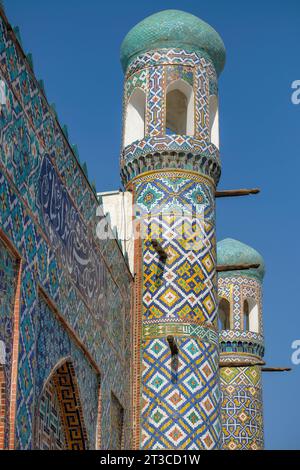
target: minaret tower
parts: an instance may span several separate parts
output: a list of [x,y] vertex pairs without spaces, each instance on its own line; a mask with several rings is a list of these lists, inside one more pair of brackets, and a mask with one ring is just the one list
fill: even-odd
[[216,449],[221,447],[220,396],[218,334],[214,323],[218,305],[216,269],[215,214],[215,189],[220,176],[218,117],[218,78],[225,63],[225,50],[221,38],[213,28],[193,15],[175,10],[167,10],[150,16],[133,28],[124,39],[121,50],[121,60],[125,75],[123,145],[121,156],[121,174],[124,185],[133,195],[136,235],[134,255],[135,287],[135,302],[133,315],[132,396],[133,448],[152,449]]
[[218,243],[217,250],[218,264],[232,266],[260,265],[255,269],[238,270],[222,272],[218,274],[219,312],[218,316],[220,335],[220,369],[222,400],[223,449],[230,450],[255,450],[263,448],[263,429],[261,367],[263,365],[264,345],[262,317],[262,284],[264,273],[264,261],[260,254],[252,248],[238,241],[231,239],[226,239]]

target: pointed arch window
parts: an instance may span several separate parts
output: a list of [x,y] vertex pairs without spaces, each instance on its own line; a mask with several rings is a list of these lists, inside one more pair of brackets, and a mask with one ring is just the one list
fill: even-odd
[[258,333],[259,331],[259,323],[258,306],[256,300],[252,298],[248,298],[244,300],[243,309],[243,319],[242,317],[243,325],[243,330],[245,331],[249,331]]
[[188,135],[193,136],[194,134],[194,94],[192,86],[183,80],[176,80],[167,87],[166,94],[166,134]]
[[145,134],[145,119],[146,99],[146,95],[144,91],[140,88],[136,88],[131,95],[127,104],[125,120],[124,139],[124,147],[125,147],[136,141],[144,138]]
[[73,365],[71,360],[67,359],[57,365],[45,383],[43,390],[39,398],[36,427],[36,448],[43,450],[84,450],[88,448],[87,436],[80,399],[80,395]]
[[227,299],[223,298],[222,297],[219,303],[218,316],[218,324],[219,330],[226,330],[230,329],[230,303]]
[[211,95],[209,98],[209,132],[210,142],[214,144],[218,149],[219,147],[219,118],[218,101],[218,97],[215,95]]

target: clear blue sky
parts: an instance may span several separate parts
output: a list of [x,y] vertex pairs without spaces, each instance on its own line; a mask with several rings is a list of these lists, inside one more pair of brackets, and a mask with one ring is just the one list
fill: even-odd
[[[95,179],[98,192],[120,187],[118,163],[121,125],[122,71],[119,62],[119,50],[121,42],[128,30],[144,17],[162,9],[177,8],[193,13],[211,24],[222,35],[227,51],[227,62],[220,80],[220,110],[221,152],[223,172],[219,188],[260,187],[262,191],[259,196],[218,200],[217,227],[218,239],[230,236],[253,246],[263,254],[267,268],[264,286],[264,317],[266,348],[266,361],[269,366],[291,366],[292,340],[300,339],[299,282],[300,255],[299,238],[300,107],[291,103],[291,83],[300,78],[300,0],[253,0],[249,1],[231,0],[132,1],[68,0],[5,0],[6,11],[11,24],[20,26],[23,43],[26,52],[32,51],[37,78],[43,78],[49,102],[55,102],[61,123],[68,125],[70,140],[78,145],[81,160],[87,162],[90,178]],[[265,440],[267,449],[300,449],[300,364],[289,373],[264,373]]]

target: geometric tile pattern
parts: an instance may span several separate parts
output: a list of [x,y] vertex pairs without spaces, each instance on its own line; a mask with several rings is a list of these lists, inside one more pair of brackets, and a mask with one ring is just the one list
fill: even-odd
[[[33,447],[33,425],[37,411],[35,391],[37,368],[36,358],[38,297],[38,285],[45,292],[59,313],[63,323],[68,326],[67,333],[61,336],[61,346],[68,346],[70,338],[69,329],[84,347],[89,356],[103,373],[101,405],[102,435],[101,444],[103,448],[109,448],[110,430],[110,392],[114,392],[122,404],[128,402],[128,376],[130,320],[130,286],[131,278],[117,242],[113,239],[99,240],[95,237],[97,220],[96,213],[98,203],[93,190],[51,107],[21,49],[13,32],[9,32],[6,19],[0,18],[0,78],[6,85],[6,103],[1,107],[0,124],[0,223],[5,235],[22,258],[18,375],[17,385],[15,449],[29,449]],[[62,260],[67,257],[68,246],[63,246],[63,236],[58,225],[54,226],[60,242],[54,243],[45,230],[45,217],[48,211],[41,212],[38,187],[43,161],[51,162],[52,170],[47,176],[55,174],[68,197],[64,198],[80,226],[85,242],[82,250],[77,246],[76,258],[82,261],[92,245],[95,255],[84,276],[78,276],[79,284],[90,281],[85,291],[74,282],[76,263],[68,267]],[[82,405],[84,413],[93,413],[94,405],[88,405],[91,391],[83,390]],[[90,288],[99,294],[100,301],[96,307],[87,302],[85,297]],[[93,429],[86,429],[90,438],[95,432],[97,418],[94,414],[92,419]],[[129,415],[126,409],[124,415],[124,429],[129,427]],[[101,292],[94,284],[96,277],[104,287]],[[78,378],[78,382],[87,380],[82,369]],[[48,334],[54,339],[54,329],[59,328],[55,323]],[[61,214],[54,213],[53,226]],[[124,432],[126,444],[129,448],[128,432]],[[7,346],[7,361],[10,357],[9,340]],[[91,439],[90,448],[95,447],[95,439]],[[60,194],[58,190],[55,196],[57,203]],[[8,320],[6,328],[12,330]],[[47,374],[42,380],[47,381]],[[8,431],[6,426],[6,440]]]
[[[134,442],[143,448],[178,448],[201,449],[218,448],[221,434],[218,368],[218,345],[215,331],[212,325],[216,315],[218,300],[216,294],[215,218],[214,184],[220,177],[219,151],[211,142],[208,130],[208,99],[212,81],[217,82],[214,68],[206,54],[200,55],[177,49],[163,49],[144,53],[134,59],[127,69],[125,83],[125,94],[128,87],[126,82],[139,72],[148,70],[145,137],[124,148],[121,155],[121,173],[124,183],[132,185],[139,210],[138,218],[142,235],[141,245],[136,245],[137,324],[134,330],[135,351],[134,357],[137,374],[133,385],[134,405]],[[166,88],[176,80],[184,80],[193,87],[195,99],[195,136],[166,135]],[[167,335],[174,335],[179,349],[176,359],[170,356],[170,349],[166,341]],[[154,238],[167,257],[161,258],[153,244]],[[139,381],[139,364],[141,360],[144,377]],[[142,396],[142,410],[139,410],[139,401]]]
[[263,449],[264,444],[263,439],[262,391],[260,366],[254,366],[252,367],[223,367],[220,369],[222,402],[223,449],[232,450],[256,450]]
[[195,89],[196,91],[195,98],[196,102],[195,107],[196,133],[197,138],[200,140],[208,140],[209,130],[209,111],[208,113],[209,106],[208,102],[209,98],[209,78],[205,67],[200,66],[196,68],[196,85]]
[[[141,404],[139,426],[139,446],[144,449],[219,449],[221,436],[219,376],[219,357],[217,336],[212,325],[217,311],[215,257],[214,209],[213,186],[209,179],[189,172],[167,170],[141,175],[134,181],[135,200],[141,225],[142,275],[141,280],[142,288],[141,309],[136,313],[142,324],[142,336],[135,341],[136,347],[141,349],[142,380],[136,379],[136,386],[140,393]],[[179,353],[172,357],[166,337],[174,334]],[[168,257],[162,260],[152,242],[154,238]]]
[[147,110],[148,114],[147,116],[148,128],[146,133],[152,136],[156,136],[163,133],[164,112],[164,108],[162,105],[163,101],[164,85],[164,71],[163,67],[156,67],[149,70],[149,82],[147,102]]
[[181,49],[161,49],[148,52],[140,55],[134,59],[127,69],[126,74],[126,80],[134,73],[138,70],[155,66],[160,65],[181,65],[195,67],[199,65],[203,67],[207,67],[210,69],[209,73],[212,74],[211,69],[215,69],[214,68],[211,61],[208,56],[203,53],[203,57],[200,56],[200,53],[191,52],[191,53]]
[[[166,134],[158,137],[147,135],[142,139],[134,142],[127,146],[122,150],[120,163],[122,174],[126,171],[130,173],[130,177],[125,178],[126,183],[132,178],[138,174],[142,173],[141,171],[137,172],[132,167],[140,158],[145,166],[150,167],[151,159],[147,157],[152,153],[156,154],[156,161],[164,155],[157,152],[173,152],[180,157],[179,160],[181,164],[178,168],[192,169],[198,172],[196,165],[198,161],[202,158],[203,162],[200,173],[211,177],[217,182],[220,175],[220,171],[219,152],[217,148],[207,140],[201,140],[197,137],[181,135],[170,135]],[[172,166],[176,168],[175,154],[172,159]],[[218,168],[215,171],[214,167]]]
[[[146,184],[137,183],[136,196],[137,203],[143,212],[147,211],[143,218],[145,238],[143,246],[144,271],[143,310],[143,320],[176,321],[193,321],[200,323],[207,321],[213,321],[216,313],[217,302],[215,296],[214,227],[213,223],[214,217],[213,207],[210,203],[212,198],[209,186],[207,184],[186,180],[179,177],[165,178],[162,173],[161,177]],[[152,243],[153,238],[157,239],[169,257],[165,262],[160,261],[157,252]],[[198,204],[203,207],[203,218],[199,215],[192,218],[192,212]],[[162,206],[164,214],[156,213]],[[151,215],[147,216],[150,211]]]
[[141,446],[144,449],[211,449],[218,448],[219,444],[221,427],[220,414],[220,403],[218,369],[218,356],[217,347],[208,343],[204,343],[194,338],[177,338],[179,353],[177,366],[175,371],[172,365],[170,350],[166,338],[143,341],[143,376],[142,414],[141,421],[142,425]]
[[263,331],[262,306],[262,288],[261,284],[258,280],[244,276],[227,276],[223,274],[218,276],[218,287],[219,297],[223,297],[229,301],[231,305],[233,330],[243,330],[243,324],[242,311],[245,299],[254,298],[258,306],[259,328],[259,333],[262,339]]
[[147,88],[147,76],[148,72],[147,69],[146,69],[133,74],[125,83],[125,89],[124,96],[125,102],[126,104],[128,100],[132,94],[135,88],[139,88],[143,90],[146,94]]

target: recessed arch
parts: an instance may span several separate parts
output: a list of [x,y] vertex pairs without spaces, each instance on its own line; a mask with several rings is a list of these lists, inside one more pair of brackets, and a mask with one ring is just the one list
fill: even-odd
[[218,324],[219,330],[229,330],[230,328],[230,303],[227,299],[223,298],[221,298],[219,303],[218,314]]
[[110,416],[110,450],[122,450],[124,443],[124,410],[122,406],[116,396],[111,392],[110,411],[111,411]]
[[88,449],[87,437],[80,400],[80,396],[74,369],[71,359],[67,358],[59,362],[51,373],[46,381],[38,401],[38,407],[36,423],[36,448],[43,450],[84,450]]
[[168,85],[166,92],[166,134],[188,135],[193,136],[194,134],[194,94],[192,86],[182,79],[174,81]]
[[140,88],[136,88],[131,95],[127,103],[125,120],[124,139],[124,147],[125,147],[136,141],[144,138],[145,134],[145,121],[146,99],[146,95],[144,91]]
[[209,98],[209,134],[210,142],[213,143],[219,150],[219,118],[218,101],[218,97],[215,95],[211,95]]
[[258,306],[256,300],[253,298],[248,298],[244,300],[243,307],[243,313],[242,322],[243,330],[245,331],[249,331],[259,333],[259,315]]

